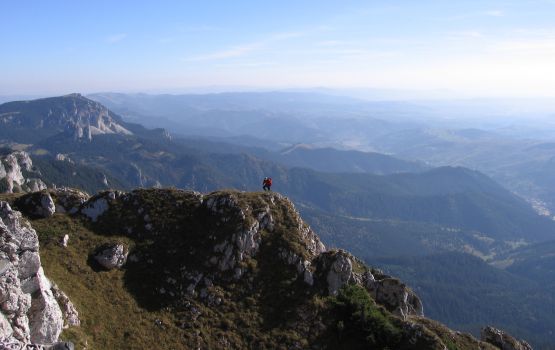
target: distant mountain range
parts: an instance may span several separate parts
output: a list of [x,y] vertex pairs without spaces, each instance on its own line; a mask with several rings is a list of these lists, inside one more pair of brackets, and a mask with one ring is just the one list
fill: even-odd
[[[382,136],[396,132],[408,145],[410,135],[417,137],[422,134],[401,133],[402,128],[418,126],[412,122],[405,124],[373,118],[365,119],[356,105],[342,121],[349,126],[341,129],[339,119],[323,117],[315,112],[302,120],[292,114],[283,119],[277,114],[293,112],[285,109],[265,117],[261,111],[233,108],[234,98],[224,104],[228,111],[208,110],[213,102],[208,98],[191,99],[204,108],[197,107],[189,116],[192,131],[205,130],[204,136],[172,137],[163,129],[150,130],[138,124],[131,123],[102,105],[76,94],[61,97],[0,104],[0,122],[6,126],[0,130],[1,144],[25,147],[42,172],[58,180],[76,168],[91,169],[90,173],[105,174],[111,187],[120,188],[172,186],[209,192],[223,187],[249,191],[261,190],[261,178],[268,175],[274,178],[274,189],[295,201],[308,222],[318,231],[328,245],[348,248],[366,259],[403,257],[450,252],[466,252],[490,261],[507,256],[518,246],[555,239],[555,222],[537,214],[529,204],[478,171],[460,167],[431,168],[428,164],[400,159],[380,153],[336,149],[311,145],[288,143],[308,133],[310,141],[325,139],[335,131],[345,137],[352,131],[369,140],[383,140]],[[463,140],[490,140],[490,134],[477,130],[465,130],[444,134],[458,144]],[[328,102],[332,114],[339,115],[344,103]],[[74,165],[51,162],[59,154],[72,159]],[[225,138],[219,137],[221,128],[213,129],[213,122],[222,122]],[[101,189],[105,184],[92,181],[88,190]],[[276,102],[262,100],[252,104],[253,108]],[[470,327],[465,319],[453,321],[458,325]],[[243,134],[255,134],[260,131],[260,135],[242,138]],[[301,101],[298,108],[314,102]],[[318,104],[324,112],[327,104]],[[124,100],[119,108],[127,108]],[[217,137],[207,137],[213,131]],[[260,141],[270,134],[267,142]],[[327,121],[324,129],[321,121]],[[274,119],[277,124],[267,122]]]

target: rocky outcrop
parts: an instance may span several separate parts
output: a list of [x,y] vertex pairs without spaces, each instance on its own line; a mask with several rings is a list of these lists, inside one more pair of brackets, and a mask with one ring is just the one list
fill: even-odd
[[481,340],[497,347],[502,350],[532,350],[532,347],[525,341],[516,339],[510,335],[503,331],[490,326],[489,326],[482,329],[481,334]]
[[20,197],[14,202],[18,209],[27,215],[34,218],[46,218],[52,216],[56,211],[56,206],[52,197],[48,191],[43,191],[31,193]]
[[59,188],[46,190],[26,194],[18,198],[14,202],[14,204],[19,211],[32,218],[46,218],[52,216],[55,212],[64,213],[75,214],[87,200],[90,197],[85,193],[74,189],[64,188]]
[[74,326],[78,327],[80,324],[79,314],[77,310],[67,295],[54,283],[52,283],[52,292],[62,311],[64,322],[63,328],[65,329]]
[[36,343],[41,344],[51,344],[57,341],[63,325],[63,319],[62,312],[54,296],[51,283],[45,276],[40,262],[38,237],[36,233],[28,224],[24,222],[19,212],[12,210],[9,204],[5,202],[0,202],[0,331],[0,341],[5,343],[22,344]]
[[423,316],[423,308],[422,303],[418,296],[409,288],[403,283],[397,279],[384,274],[378,270],[372,270],[368,268],[359,260],[344,250],[333,250],[321,254],[318,258],[316,275],[325,283],[321,283],[326,287],[328,295],[337,295],[340,289],[347,284],[356,284],[364,286],[377,303],[382,305],[391,312],[405,319],[411,316]]
[[[212,196],[202,203],[209,211],[213,215],[218,215],[224,223],[232,218],[240,221],[240,228],[228,238],[214,246],[213,250],[217,255],[210,258],[209,262],[213,265],[218,267],[221,272],[234,269],[239,263],[246,259],[254,256],[258,251],[261,240],[261,236],[260,231],[263,229],[272,228],[272,216],[267,212],[256,217],[250,224],[246,222],[246,214],[233,196],[224,196],[220,197]],[[240,268],[234,272],[237,279],[242,273]]]
[[95,261],[99,263],[102,267],[108,270],[124,267],[122,266],[127,262],[128,250],[123,244],[111,244],[113,245],[104,246],[99,248],[97,253],[94,256]]
[[49,191],[55,202],[55,208],[56,212],[74,214],[78,212],[81,207],[90,197],[87,193],[74,189],[70,188],[60,187]]
[[33,170],[33,163],[28,153],[23,151],[13,151],[13,152],[0,156],[0,193],[26,192],[35,191],[39,191],[47,188],[46,184],[35,176],[39,176]]
[[85,216],[93,222],[97,221],[99,217],[109,210],[110,206],[109,203],[125,195],[123,192],[117,191],[105,191],[91,198],[84,203],[80,209],[80,213]]

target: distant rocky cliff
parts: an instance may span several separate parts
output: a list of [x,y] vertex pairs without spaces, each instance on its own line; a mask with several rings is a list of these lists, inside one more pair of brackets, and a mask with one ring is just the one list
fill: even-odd
[[91,140],[93,136],[103,134],[118,134],[129,135],[133,133],[123,126],[120,118],[103,106],[78,94],[71,94],[57,98],[48,98],[29,101],[21,101],[11,102],[0,105],[0,125],[5,129],[11,129],[17,134],[18,129],[35,130],[40,134],[51,135],[65,131],[73,135],[76,139]]
[[29,192],[39,191],[46,188],[46,184],[39,178],[40,174],[33,171],[33,163],[28,153],[23,151],[13,151],[0,156],[0,193]]

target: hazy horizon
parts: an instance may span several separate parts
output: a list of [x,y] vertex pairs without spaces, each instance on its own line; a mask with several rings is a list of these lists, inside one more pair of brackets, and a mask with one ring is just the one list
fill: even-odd
[[102,91],[143,92],[169,92],[206,91],[220,87],[248,90],[327,88],[345,90],[373,89],[404,92],[409,96],[421,98],[528,97],[555,97],[555,28],[552,23],[555,2],[550,0],[467,1],[460,3],[428,0],[416,3],[405,0],[387,4],[361,1],[342,3],[330,1],[282,2],[275,4],[241,1],[231,3],[166,1],[149,4],[126,1],[118,2],[98,1],[92,6],[78,2],[63,1],[24,3],[7,2],[0,5],[0,40],[4,54],[0,57],[1,95],[56,95],[72,92],[90,93]]

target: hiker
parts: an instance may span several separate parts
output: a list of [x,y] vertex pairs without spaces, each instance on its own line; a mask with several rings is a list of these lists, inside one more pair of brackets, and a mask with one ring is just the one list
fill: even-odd
[[273,180],[269,177],[265,177],[263,181],[263,190],[266,191],[271,191],[272,181]]

